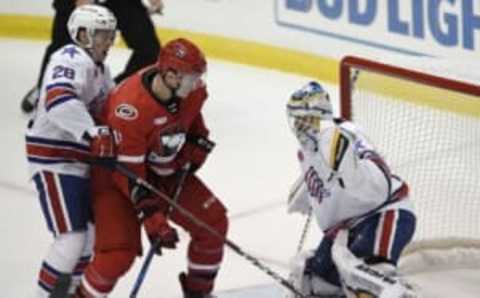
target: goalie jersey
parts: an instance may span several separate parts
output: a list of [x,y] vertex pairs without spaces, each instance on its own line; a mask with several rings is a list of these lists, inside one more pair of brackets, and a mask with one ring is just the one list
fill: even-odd
[[321,229],[327,233],[331,230],[340,227],[351,227],[369,215],[375,212],[399,208],[408,210],[412,209],[411,203],[408,199],[408,186],[401,178],[391,173],[390,169],[365,136],[353,123],[336,119],[331,127],[325,128],[316,134],[315,147],[303,147],[299,150],[298,155],[303,174],[299,181],[301,185],[295,198],[289,205],[289,212],[305,212],[311,207]]
[[69,44],[59,49],[52,55],[46,70],[40,92],[40,96],[36,113],[30,123],[27,132],[26,140],[27,144],[27,153],[31,174],[44,170],[84,177],[89,177],[88,166],[86,162],[90,152],[89,145],[83,138],[85,131],[95,126],[95,116],[100,110],[109,91],[114,85],[108,68],[102,64],[97,64],[84,49],[73,44]]

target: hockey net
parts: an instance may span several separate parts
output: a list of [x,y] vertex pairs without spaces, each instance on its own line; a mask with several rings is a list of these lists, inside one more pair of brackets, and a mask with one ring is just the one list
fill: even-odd
[[405,249],[400,266],[406,272],[423,271],[427,269],[435,270],[447,266],[451,268],[460,268],[479,266],[480,260],[480,85],[476,84],[457,75],[454,79],[446,77],[451,68],[425,70],[420,67],[424,62],[402,62],[398,66],[356,57],[346,57],[341,61],[340,80],[341,116],[352,120],[363,128],[391,166],[393,171],[405,179],[410,185],[410,197],[414,203],[417,215],[417,229],[412,243]]

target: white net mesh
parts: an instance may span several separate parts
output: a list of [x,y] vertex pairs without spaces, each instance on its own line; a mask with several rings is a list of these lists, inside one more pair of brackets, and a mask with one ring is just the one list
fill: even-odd
[[397,173],[409,183],[418,218],[417,229],[413,242],[406,251],[406,255],[420,249],[430,248],[441,249],[455,247],[480,247],[480,99],[476,96],[431,86],[426,83],[417,83],[415,78],[402,78],[386,73],[378,74],[365,69],[360,70],[351,95],[351,119],[364,129],[392,167],[393,172]]

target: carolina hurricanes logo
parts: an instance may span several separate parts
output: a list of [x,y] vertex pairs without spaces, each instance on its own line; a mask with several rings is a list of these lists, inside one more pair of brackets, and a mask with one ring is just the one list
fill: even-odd
[[130,120],[128,121],[135,120],[138,116],[138,110],[133,106],[129,104],[121,104],[115,108],[115,115],[120,118],[126,120]]
[[185,47],[181,46],[178,46],[176,49],[175,55],[179,58],[182,59],[186,56],[186,52],[187,52]]

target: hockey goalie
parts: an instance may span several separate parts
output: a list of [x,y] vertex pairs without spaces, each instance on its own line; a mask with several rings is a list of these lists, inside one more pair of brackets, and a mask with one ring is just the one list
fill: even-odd
[[[408,185],[399,177],[393,174],[382,157],[375,149],[364,133],[351,122],[333,117],[332,106],[328,94],[318,82],[312,82],[293,93],[287,104],[287,113],[289,125],[300,144],[298,156],[302,174],[293,187],[289,197],[288,206],[289,213],[298,212],[305,214],[313,213],[323,234],[317,248],[313,251],[300,253],[292,261],[290,278],[295,287],[308,297],[373,297],[386,298],[417,297],[412,287],[396,274],[396,266],[403,248],[411,241],[414,233],[416,220],[408,194]],[[295,298],[294,294],[288,293],[286,297]]]

